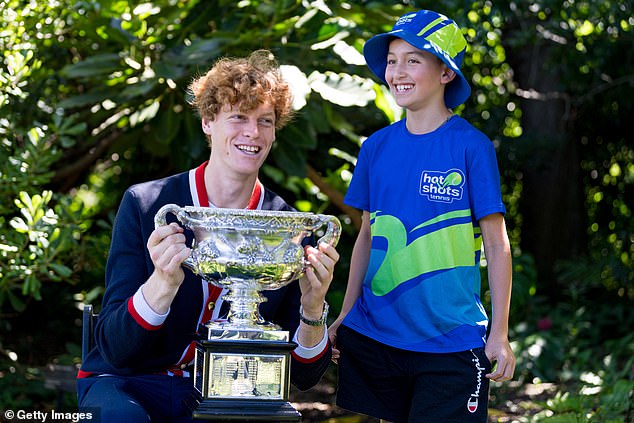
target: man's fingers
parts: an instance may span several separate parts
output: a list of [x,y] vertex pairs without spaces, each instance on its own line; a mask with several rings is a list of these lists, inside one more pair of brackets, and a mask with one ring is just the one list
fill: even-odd
[[311,265],[315,273],[315,275],[321,283],[328,282],[332,279],[335,265],[338,259],[338,254],[332,246],[322,243],[319,248],[309,247],[305,249],[307,258]]
[[339,260],[340,256],[336,249],[336,248],[329,244],[325,243],[321,243],[318,245],[318,249],[332,259],[335,263]]
[[159,227],[152,232],[148,240],[147,245],[151,258],[155,266],[159,271],[171,274],[179,271],[181,263],[188,257],[191,251],[186,245],[186,239],[183,233],[183,229],[175,223],[168,225]]
[[171,223],[171,224],[163,226],[158,227],[151,233],[147,243],[147,247],[150,248],[158,246],[163,240],[173,234],[181,234],[185,231],[176,223]]

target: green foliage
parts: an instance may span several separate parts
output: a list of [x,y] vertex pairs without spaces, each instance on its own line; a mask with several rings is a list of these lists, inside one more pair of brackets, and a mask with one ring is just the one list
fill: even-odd
[[[554,303],[539,295],[523,296],[521,305],[513,304],[513,325],[510,336],[517,359],[516,378],[521,382],[554,382],[559,387],[554,397],[537,405],[543,409],[526,422],[582,422],[605,421],[621,422],[632,415],[632,401],[634,393],[634,335],[630,332],[634,322],[634,312],[629,299],[613,291],[606,291],[600,279],[595,279],[601,270],[601,264],[579,262],[561,266],[562,279],[567,287],[562,298]],[[520,267],[524,274],[534,274],[530,267],[530,260],[522,260],[528,265]],[[514,278],[524,284],[524,276],[518,274],[517,263]]]
[[584,377],[589,381],[583,384],[579,391],[565,392],[559,391],[554,397],[543,404],[544,410],[536,414],[530,421],[543,423],[570,422],[610,422],[617,423],[626,421],[627,416],[632,414],[631,403],[633,399],[634,381],[625,379],[621,379],[610,385],[601,380],[597,375],[585,373]]
[[2,356],[0,363],[4,371],[0,377],[0,382],[3,388],[0,392],[0,404],[13,407],[17,409],[31,409],[40,405],[48,402],[52,405],[54,398],[53,393],[44,388],[40,371],[35,368],[25,368],[17,366]]
[[21,292],[23,296],[32,297],[41,301],[40,290],[42,278],[54,281],[58,281],[71,275],[71,269],[56,260],[58,254],[68,249],[66,245],[68,241],[73,239],[73,234],[68,232],[68,228],[60,229],[58,216],[52,209],[47,208],[52,196],[52,191],[44,191],[43,196],[37,195],[31,197],[23,190],[15,201],[16,207],[21,211],[22,217],[14,217],[9,223],[17,239],[2,244],[3,254],[9,264],[3,277],[3,290],[0,294],[0,305],[7,295],[13,307],[18,311],[24,311],[24,304],[12,293],[11,289],[14,282],[23,281]]
[[[53,136],[47,136],[45,125],[25,130],[14,124],[15,120],[10,110],[2,120],[3,130],[0,134],[0,147],[6,160],[0,161],[0,196],[4,199],[0,205],[0,226],[7,229],[0,232],[0,255],[2,262],[0,269],[0,310],[7,310],[7,300],[13,310],[24,311],[28,299],[42,300],[40,293],[43,283],[58,282],[76,283],[78,275],[72,272],[78,268],[77,258],[81,249],[81,237],[88,225],[81,219],[81,206],[73,203],[72,198],[43,189],[53,176],[50,168],[60,157],[59,150],[53,146],[51,138],[57,136],[60,143],[69,143],[68,138],[82,125],[69,125],[70,121],[52,128]],[[59,119],[54,119],[51,125],[60,124]]]
[[[626,330],[634,325],[630,304],[634,294],[634,223],[630,198],[634,197],[634,155],[629,118],[634,111],[632,63],[634,59],[631,8],[626,2],[488,1],[313,2],[295,0],[203,1],[165,0],[137,4],[126,0],[33,2],[0,0],[2,65],[0,73],[0,337],[4,351],[17,351],[20,362],[32,346],[20,336],[35,308],[53,321],[64,319],[55,330],[61,342],[29,359],[38,365],[53,358],[75,363],[79,352],[62,344],[78,334],[69,322],[78,317],[77,305],[100,301],[113,217],[124,189],[131,184],[188,169],[207,159],[207,143],[189,106],[188,83],[223,55],[240,56],[262,47],[273,50],[296,94],[297,117],[279,135],[261,177],[265,184],[292,201],[299,210],[339,215],[345,229],[338,248],[342,256],[329,296],[334,316],[341,305],[356,231],[334,197],[346,191],[361,142],[375,130],[403,117],[385,87],[377,84],[360,55],[365,39],[391,28],[397,17],[414,8],[433,8],[456,19],[470,42],[463,70],[474,90],[469,102],[455,110],[492,138],[498,149],[507,224],[514,251],[514,281],[511,325],[520,381],[554,381],[569,389],[544,405],[543,421],[615,421],[633,411],[622,406],[632,391],[632,339]],[[32,367],[5,357],[0,367],[1,402],[44,401],[43,394],[20,383],[33,378]],[[535,225],[535,215],[553,215],[550,227]],[[549,180],[548,169],[567,169]],[[568,228],[568,237],[557,238],[559,228]],[[535,234],[553,235],[540,244]],[[553,275],[544,277],[544,262]]]

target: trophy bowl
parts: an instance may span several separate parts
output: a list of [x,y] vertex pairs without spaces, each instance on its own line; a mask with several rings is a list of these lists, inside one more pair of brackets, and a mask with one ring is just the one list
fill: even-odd
[[336,247],[341,231],[341,224],[335,216],[300,212],[213,208],[188,206],[182,207],[168,203],[158,211],[155,217],[155,227],[167,225],[166,215],[170,213],[174,214],[179,223],[194,233],[192,252],[183,265],[213,284],[231,291],[223,298],[231,303],[227,326],[241,329],[271,327],[275,326],[263,320],[258,311],[259,303],[266,300],[258,292],[278,289],[303,275],[307,266],[302,245],[303,239],[315,233],[324,226],[325,232],[318,242],[325,242]]

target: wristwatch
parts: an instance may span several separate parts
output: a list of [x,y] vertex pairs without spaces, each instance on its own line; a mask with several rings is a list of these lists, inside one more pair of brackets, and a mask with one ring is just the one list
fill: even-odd
[[304,317],[303,312],[303,308],[300,304],[299,316],[300,314],[300,320],[306,324],[312,326],[321,326],[325,324],[327,318],[329,307],[328,303],[324,301],[324,306],[321,318],[318,320],[311,320]]

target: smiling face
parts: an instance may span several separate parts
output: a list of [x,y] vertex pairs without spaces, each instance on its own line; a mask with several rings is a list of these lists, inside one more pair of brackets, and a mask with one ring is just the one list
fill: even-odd
[[444,105],[444,87],[455,77],[455,73],[440,61],[434,54],[416,48],[400,38],[396,38],[390,42],[387,58],[387,65],[385,73],[385,78],[398,105],[414,112],[430,107],[436,107],[440,104]]
[[203,119],[202,128],[210,139],[211,147],[210,164],[214,170],[222,173],[228,176],[233,175],[246,177],[256,175],[267,156],[275,139],[275,111],[273,106],[269,103],[260,104],[256,109],[249,111],[241,111],[238,106],[226,106],[218,112],[213,120]]

